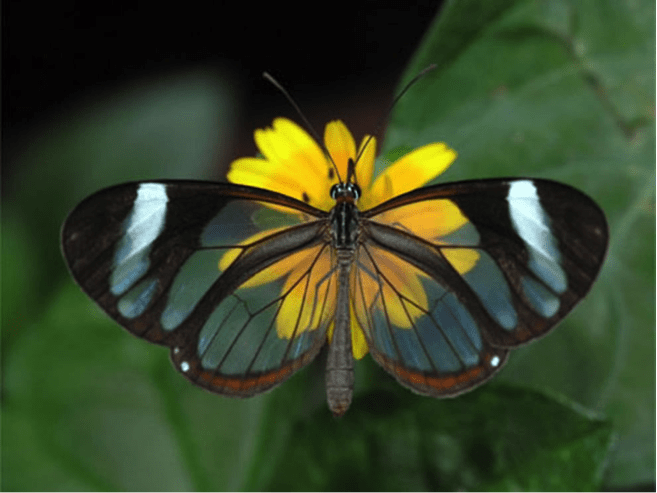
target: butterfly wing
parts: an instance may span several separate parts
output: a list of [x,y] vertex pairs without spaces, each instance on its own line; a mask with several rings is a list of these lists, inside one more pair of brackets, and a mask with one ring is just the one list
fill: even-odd
[[434,396],[455,395],[485,381],[501,368],[509,349],[546,334],[586,295],[599,271],[607,249],[608,231],[604,214],[590,198],[569,186],[546,180],[507,179],[472,181],[424,188],[393,199],[362,214],[362,240],[352,285],[353,312],[363,330],[373,357],[402,384],[418,392]]
[[334,311],[335,290],[330,249],[326,241],[326,214],[303,203],[273,192],[238,185],[185,181],[164,181],[124,184],[101,191],[86,199],[71,212],[62,229],[63,254],[74,278],[91,298],[116,321],[137,336],[170,347],[175,367],[196,384],[219,393],[240,396],[254,395],[276,385],[313,359],[326,341],[326,332]]

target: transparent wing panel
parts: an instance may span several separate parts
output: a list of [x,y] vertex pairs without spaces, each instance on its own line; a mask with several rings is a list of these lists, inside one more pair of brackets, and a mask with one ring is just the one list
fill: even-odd
[[244,283],[215,307],[200,331],[197,349],[197,356],[203,369],[227,376],[242,377],[258,373],[275,371],[308,352],[317,350],[326,341],[326,331],[332,319],[335,308],[335,277],[332,273],[332,263],[327,244],[298,252],[272,265]]
[[388,251],[366,244],[359,249],[352,282],[352,296],[353,312],[364,333],[372,356],[404,384],[419,392],[437,395],[448,395],[456,393],[489,376],[501,366],[506,351],[492,348],[483,338],[480,329],[466,307],[450,289],[433,280],[421,270]]

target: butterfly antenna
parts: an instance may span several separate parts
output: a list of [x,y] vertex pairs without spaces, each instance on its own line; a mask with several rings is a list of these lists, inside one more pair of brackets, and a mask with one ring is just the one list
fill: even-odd
[[379,119],[375,125],[373,134],[369,136],[365,143],[359,151],[355,161],[358,162],[367,147],[374,136],[379,134],[380,130],[391,114],[392,110],[407,91],[419,80],[429,72],[438,66],[435,64],[431,64],[425,68],[409,81],[393,100],[387,109]]
[[313,137],[321,146],[324,153],[330,161],[335,171],[339,181],[343,183],[337,166],[319,135],[303,113],[297,104],[285,88],[275,79],[267,71],[263,72],[263,77],[276,87],[285,97],[299,115],[307,129],[309,130]]

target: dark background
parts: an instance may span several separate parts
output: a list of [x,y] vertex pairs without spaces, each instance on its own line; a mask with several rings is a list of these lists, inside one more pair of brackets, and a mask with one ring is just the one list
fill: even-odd
[[418,44],[427,26],[436,15],[442,2],[421,2],[413,5],[387,1],[307,3],[286,5],[279,2],[233,2],[222,5],[216,2],[166,4],[162,2],[87,2],[66,0],[37,3],[17,1],[4,2],[3,17],[3,80],[2,130],[5,145],[17,141],[36,123],[59,114],[73,104],[127,82],[198,68],[217,68],[232,75],[241,102],[238,138],[251,140],[252,129],[269,123],[283,108],[289,110],[289,105],[275,89],[263,82],[261,75],[264,70],[271,72],[294,96],[312,121],[315,112],[319,129],[334,115],[322,116],[322,108],[341,106],[355,120],[363,120],[363,128],[353,128],[358,140],[360,132],[370,131],[392,97],[398,78]]

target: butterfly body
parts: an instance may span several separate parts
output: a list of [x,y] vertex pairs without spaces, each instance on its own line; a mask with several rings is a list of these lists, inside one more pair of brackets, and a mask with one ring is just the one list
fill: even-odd
[[351,270],[358,244],[360,233],[359,212],[355,202],[361,192],[355,184],[345,183],[334,186],[330,195],[337,201],[330,213],[332,247],[335,251],[337,274],[337,289],[335,318],[332,339],[327,357],[326,378],[327,403],[334,416],[342,416],[351,404],[354,381],[354,362],[351,341],[350,286]]

